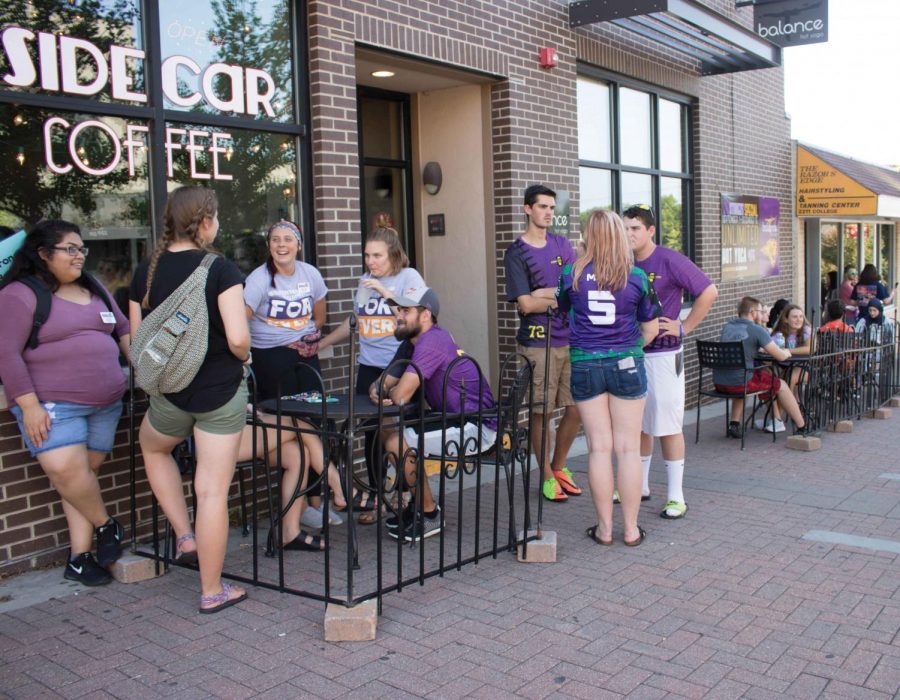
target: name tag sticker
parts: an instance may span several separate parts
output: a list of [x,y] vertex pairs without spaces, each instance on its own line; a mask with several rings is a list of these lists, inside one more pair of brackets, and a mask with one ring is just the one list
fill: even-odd
[[114,313],[109,311],[105,311],[100,313],[101,319],[103,323],[116,324],[116,319]]
[[631,369],[635,367],[635,362],[633,357],[629,356],[619,360],[617,364],[620,370],[624,370]]

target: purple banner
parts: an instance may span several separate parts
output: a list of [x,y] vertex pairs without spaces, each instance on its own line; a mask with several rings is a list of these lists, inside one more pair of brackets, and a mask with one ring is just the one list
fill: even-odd
[[722,239],[721,248],[722,282],[761,279],[778,275],[780,270],[779,222],[780,204],[778,199],[773,198],[726,194],[721,194]]

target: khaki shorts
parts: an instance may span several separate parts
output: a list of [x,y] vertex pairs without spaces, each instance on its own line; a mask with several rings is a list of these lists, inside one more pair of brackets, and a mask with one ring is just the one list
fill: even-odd
[[[570,350],[568,346],[550,348],[550,358],[551,366],[548,378],[548,411],[551,413],[557,408],[575,405],[571,393],[571,373]],[[516,349],[533,363],[534,369],[533,377],[534,391],[534,404],[533,413],[543,414],[543,392],[545,369],[545,347],[527,347],[519,345]]]
[[224,405],[212,411],[200,413],[187,412],[175,406],[163,397],[150,397],[150,405],[147,414],[151,426],[158,432],[166,436],[183,438],[191,435],[195,427],[204,432],[221,435],[230,435],[241,432],[246,422],[248,391],[245,379],[240,385],[234,396]]

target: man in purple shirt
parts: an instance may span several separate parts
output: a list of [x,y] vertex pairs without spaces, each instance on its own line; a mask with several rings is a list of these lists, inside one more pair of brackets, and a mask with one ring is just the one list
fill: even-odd
[[[436,292],[426,287],[420,287],[388,300],[395,309],[395,337],[403,341],[393,360],[410,360],[409,366],[396,365],[387,371],[379,397],[379,380],[371,385],[369,395],[374,404],[380,401],[386,405],[409,403],[422,385],[427,403],[435,411],[445,410],[448,415],[459,414],[465,397],[463,412],[467,416],[462,437],[458,427],[442,428],[439,423],[422,435],[425,455],[455,457],[460,443],[466,444],[466,454],[485,451],[495,443],[497,423],[495,417],[485,417],[479,426],[477,419],[478,410],[491,414],[495,406],[488,382],[473,362],[462,360],[453,366],[444,392],[444,381],[451,364],[465,353],[446,330],[437,325],[439,302]],[[438,534],[442,528],[442,519],[439,506],[434,501],[428,481],[424,480],[420,489],[416,483],[417,459],[408,457],[403,469],[407,482],[422,499],[422,518],[416,518],[416,505],[412,502],[400,518],[387,518],[388,534],[394,537],[404,536],[407,541],[416,541]],[[406,428],[402,436],[396,431],[384,431],[384,444],[387,454],[396,456],[404,454],[409,446],[418,448],[419,436],[414,428]]]
[[[555,192],[542,185],[533,185],[525,190],[524,210],[528,223],[526,231],[506,251],[504,261],[508,301],[516,303],[520,321],[517,337],[518,351],[532,363],[535,402],[531,423],[532,448],[539,458],[543,471],[542,494],[548,501],[566,501],[570,495],[582,494],[566,464],[568,452],[580,427],[580,417],[571,395],[568,318],[557,309],[556,290],[563,268],[575,261],[575,253],[568,239],[548,231],[555,208]],[[552,423],[548,424],[548,443],[543,450],[541,443],[544,413],[543,392],[545,372],[547,376],[548,392],[546,410],[550,416],[556,408],[564,408],[564,413],[554,437]],[[551,345],[550,368],[545,367],[545,345],[548,331]],[[547,328],[547,309],[555,311]],[[550,444],[554,445],[552,461],[550,457]]]
[[[662,315],[659,319],[659,334],[651,344],[644,348],[648,388],[648,395],[642,420],[641,455],[643,470],[642,500],[649,500],[649,474],[654,438],[659,437],[666,466],[668,487],[667,502],[660,515],[668,520],[682,518],[688,510],[682,489],[685,454],[683,430],[685,391],[683,351],[683,338],[703,321],[718,295],[717,288],[703,272],[685,255],[655,244],[655,219],[650,207],[634,205],[625,211],[623,217],[635,257],[635,264],[644,271],[655,288],[662,307]],[[695,297],[691,310],[683,321],[680,317],[684,291]]]

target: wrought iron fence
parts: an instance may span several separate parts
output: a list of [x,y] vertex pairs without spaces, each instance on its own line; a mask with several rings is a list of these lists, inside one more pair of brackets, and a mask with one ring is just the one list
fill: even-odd
[[[239,466],[238,475],[244,509],[244,539],[232,537],[223,577],[316,600],[351,606],[375,598],[380,612],[382,595],[489,557],[515,551],[541,535],[540,478],[532,482],[531,419],[535,404],[531,365],[523,355],[514,352],[502,360],[495,406],[474,411],[451,411],[444,405],[429,413],[421,400],[401,410],[372,404],[368,397],[350,392],[331,404],[321,374],[301,363],[295,369],[316,385],[323,400],[316,404],[281,395],[269,402],[254,401],[247,421],[253,428],[251,454],[261,455]],[[324,552],[286,552],[279,545],[283,518],[297,498],[322,496]],[[433,483],[442,525],[434,537],[418,538],[403,529],[405,491],[420,492],[425,481]],[[321,442],[323,462],[320,474],[314,471],[309,451],[301,449],[301,478],[286,504],[278,506],[278,465],[282,464],[282,447],[291,440]],[[141,544],[133,539],[135,552],[156,559],[158,568],[171,566],[173,542],[153,498],[149,536]],[[355,469],[360,434],[376,429],[377,483],[369,483]],[[326,478],[330,463],[337,466],[347,504],[344,528],[330,525],[328,514],[334,503]],[[374,526],[358,524],[352,495],[357,489],[378,500]],[[476,360],[462,355],[449,366],[444,377],[445,390],[453,370],[468,362],[477,370],[477,386],[463,386],[459,406],[466,406],[465,393],[481,394],[487,381]],[[404,435],[409,427],[418,438],[399,454],[390,455],[383,449],[384,427]],[[427,454],[423,437],[428,430],[440,430],[440,454]],[[356,350],[354,341],[348,356],[349,387],[355,386]],[[132,500],[135,492],[136,434],[132,428]],[[404,479],[402,465],[408,460],[416,465],[413,479]],[[424,498],[412,498],[414,517],[422,518]],[[485,445],[486,426],[497,434]],[[132,533],[140,525],[132,515]],[[273,451],[274,465],[264,457]]]

